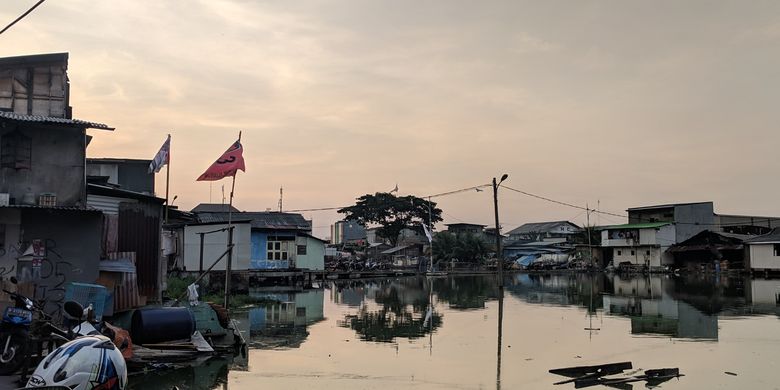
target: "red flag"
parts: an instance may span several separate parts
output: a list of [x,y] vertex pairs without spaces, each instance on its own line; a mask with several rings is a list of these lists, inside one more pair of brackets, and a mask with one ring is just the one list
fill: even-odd
[[245,166],[243,156],[243,148],[239,141],[237,141],[198,178],[197,181],[216,181],[228,176],[234,176],[239,169],[245,172]]

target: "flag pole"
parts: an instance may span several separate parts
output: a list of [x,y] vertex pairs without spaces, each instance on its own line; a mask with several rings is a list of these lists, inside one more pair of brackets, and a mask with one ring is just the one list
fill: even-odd
[[[228,212],[228,249],[226,269],[225,286],[225,309],[229,310],[230,296],[230,288],[232,272],[233,235],[232,216],[232,205],[233,201],[236,178],[238,170],[233,173],[233,177],[230,194]],[[239,130],[238,142],[240,142],[242,132]]]
[[166,188],[165,203],[166,207],[165,208],[164,223],[167,224],[168,222],[168,211],[170,206],[169,201],[169,192],[170,170],[170,134],[168,134],[168,152],[166,158],[167,162],[166,167]]

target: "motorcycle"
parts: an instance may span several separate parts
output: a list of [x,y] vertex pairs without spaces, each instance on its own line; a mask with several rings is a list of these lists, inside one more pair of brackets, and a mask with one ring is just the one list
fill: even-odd
[[[72,338],[69,331],[63,330],[54,325],[50,316],[44,312],[42,305],[23,295],[3,289],[14,301],[14,305],[7,307],[0,322],[0,375],[10,375],[19,370],[25,363],[29,363],[29,359],[35,343],[48,344],[48,349],[52,349],[58,345],[67,342]],[[10,282],[17,284],[16,278],[12,277]]]

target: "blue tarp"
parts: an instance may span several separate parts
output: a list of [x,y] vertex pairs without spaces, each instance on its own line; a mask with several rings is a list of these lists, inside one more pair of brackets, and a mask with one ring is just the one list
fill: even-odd
[[533,255],[527,255],[519,258],[516,261],[519,265],[524,266],[528,266],[535,261],[538,257],[539,256]]

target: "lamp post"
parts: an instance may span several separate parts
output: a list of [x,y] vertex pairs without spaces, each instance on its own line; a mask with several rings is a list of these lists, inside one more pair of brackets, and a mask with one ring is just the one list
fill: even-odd
[[498,285],[501,289],[503,286],[503,257],[501,251],[501,240],[499,220],[498,203],[497,191],[501,183],[508,178],[508,174],[503,174],[498,182],[495,176],[492,181],[494,202],[495,220],[496,250],[496,254],[498,271]]

